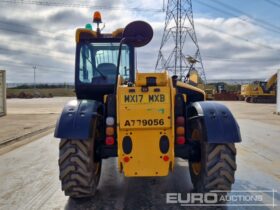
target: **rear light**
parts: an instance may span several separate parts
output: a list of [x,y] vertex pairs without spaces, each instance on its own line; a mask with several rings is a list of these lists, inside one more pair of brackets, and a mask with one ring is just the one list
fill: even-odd
[[112,127],[107,127],[106,130],[106,136],[113,136],[114,134],[114,128]]
[[167,162],[169,159],[170,158],[166,155],[164,155],[163,158],[163,160]]
[[115,126],[114,128],[115,122],[115,118],[113,117],[107,117],[106,120],[106,126],[105,135],[106,133],[105,144],[109,146],[116,144],[115,143]]
[[177,127],[176,130],[176,135],[179,136],[184,136],[185,134],[185,128],[183,127]]
[[175,125],[175,133],[176,139],[175,143],[180,145],[185,144],[186,140],[185,135],[185,118],[182,116],[178,116],[177,118],[176,116]]
[[113,145],[114,143],[114,137],[110,136],[107,136],[105,141],[106,145]]
[[185,137],[184,136],[180,136],[176,138],[176,144],[183,145],[181,144],[185,144]]
[[126,155],[123,159],[124,162],[129,162],[130,158],[127,156]]
[[185,118],[181,116],[180,116],[176,118],[176,126],[184,126],[185,124]]
[[112,117],[107,117],[106,120],[106,125],[109,126],[113,126],[115,122],[114,118]]

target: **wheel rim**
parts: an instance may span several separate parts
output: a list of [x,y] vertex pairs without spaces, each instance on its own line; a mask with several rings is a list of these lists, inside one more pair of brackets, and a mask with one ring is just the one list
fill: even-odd
[[98,162],[94,164],[94,174],[97,175],[99,174],[100,170],[100,162]]
[[[94,174],[95,176],[99,176],[101,167],[101,160],[100,160],[96,162],[95,161],[94,159]],[[97,129],[95,129],[93,134],[94,138],[94,141],[98,138],[100,137],[100,130],[96,128],[98,128],[98,124],[96,121],[94,127]],[[95,158],[95,147],[93,148],[94,156]],[[95,146],[95,143],[94,144]]]
[[[191,164],[192,170],[195,175],[199,175],[201,171],[201,162],[194,162],[192,163]],[[201,134],[198,129],[194,129],[192,133],[192,140],[196,141],[200,141],[201,139]]]
[[93,162],[92,167],[93,167],[92,171],[94,178],[93,178],[95,182],[96,186],[96,188],[99,182],[101,171],[101,165],[102,163],[100,159],[98,160],[96,160],[95,152],[97,151],[95,151],[96,147],[95,149],[96,142],[95,142],[100,136],[100,130],[98,128],[98,123],[99,122],[95,121],[93,126],[94,130],[93,128],[93,135],[92,133],[94,143],[93,146]]

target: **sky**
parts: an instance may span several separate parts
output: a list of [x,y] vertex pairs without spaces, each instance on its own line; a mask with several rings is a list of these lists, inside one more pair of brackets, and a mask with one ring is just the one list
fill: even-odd
[[[92,21],[92,15],[95,10],[100,10],[105,27],[102,32],[111,32],[118,28],[123,27],[133,20],[143,20],[149,22],[154,30],[154,38],[147,46],[137,49],[138,67],[139,72],[149,72],[154,71],[163,34],[166,15],[163,10],[167,4],[168,0],[140,0],[136,1],[128,0],[84,0],[80,1],[68,0],[0,0],[0,69],[7,70],[7,83],[31,83],[34,79],[34,68],[36,73],[36,83],[60,83],[65,82],[70,83],[74,81],[75,39],[75,30]],[[207,80],[220,79],[263,79],[267,78],[277,71],[280,67],[280,1],[275,0],[193,0],[192,4],[195,30]],[[186,55],[190,55],[187,51],[193,49],[190,41],[186,40]],[[168,50],[174,48],[172,40],[166,46]]]

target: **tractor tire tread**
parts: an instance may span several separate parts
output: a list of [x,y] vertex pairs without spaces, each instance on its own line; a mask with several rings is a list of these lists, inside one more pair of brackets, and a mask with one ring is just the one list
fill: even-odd
[[234,175],[236,168],[235,158],[236,150],[233,144],[210,145],[208,144],[209,149],[213,151],[209,153],[207,157],[206,176],[206,183],[205,187],[207,191],[216,190],[230,190],[231,186],[234,182]]
[[85,197],[94,195],[95,190],[92,183],[94,181],[92,177],[91,166],[91,160],[90,156],[91,144],[89,141],[75,140],[61,140],[60,147],[60,155],[59,159],[60,173],[60,179],[62,184],[62,188],[67,196],[78,198],[79,197]]

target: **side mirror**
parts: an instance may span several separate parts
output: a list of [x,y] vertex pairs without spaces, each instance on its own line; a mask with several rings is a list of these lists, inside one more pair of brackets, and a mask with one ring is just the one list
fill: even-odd
[[140,47],[144,46],[150,42],[153,36],[153,30],[151,26],[147,23],[143,21],[135,21],[130,23],[124,28],[123,35],[119,48],[118,57],[117,68],[117,72],[115,80],[115,84],[114,93],[116,93],[118,80],[119,70],[120,66],[121,54],[122,44],[126,44],[130,45],[134,47]]
[[150,42],[153,36],[153,30],[151,26],[147,23],[143,21],[136,21],[129,23],[125,28],[123,32],[123,37],[124,41],[123,42],[127,44],[131,45],[134,47],[140,47],[144,46]]

